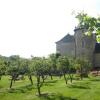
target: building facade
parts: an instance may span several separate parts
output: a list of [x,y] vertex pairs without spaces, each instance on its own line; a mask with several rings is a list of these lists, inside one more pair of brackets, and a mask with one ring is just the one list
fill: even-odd
[[94,67],[100,67],[100,44],[98,43],[97,43],[95,34],[90,35],[92,36],[88,36],[84,34],[82,34],[86,32],[86,29],[79,28],[75,28],[74,33],[74,35],[67,34],[67,35],[60,40],[56,42],[56,52],[59,53],[64,56],[79,58],[86,59],[90,61]]

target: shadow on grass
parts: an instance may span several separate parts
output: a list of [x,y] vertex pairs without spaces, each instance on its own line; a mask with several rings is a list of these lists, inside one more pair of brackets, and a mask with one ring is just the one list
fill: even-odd
[[70,97],[67,97],[60,94],[48,93],[43,93],[45,94],[41,94],[40,98],[42,99],[40,100],[78,100],[78,99]]
[[[17,88],[8,89],[7,92],[10,93],[25,93],[32,90],[33,89],[37,89],[36,86],[32,85],[28,84],[30,85],[22,86],[21,86]],[[42,85],[47,86],[53,86],[55,84],[52,84],[57,82],[57,80],[52,80],[54,81],[50,81],[44,82],[44,84]]]
[[46,81],[43,83],[55,83],[59,80],[48,80],[50,81]]
[[0,86],[0,89],[4,88],[2,87],[4,86]]
[[100,81],[100,78],[96,78],[94,79],[90,79],[90,81]]
[[73,88],[82,89],[90,89],[89,82],[85,82],[87,83],[82,83],[72,84],[68,85],[69,88]]
[[11,88],[13,89],[9,89],[8,92],[9,93],[26,93],[26,91],[22,89],[17,89]]
[[54,86],[54,84],[50,84],[52,83],[48,84],[50,83],[44,83],[43,86]]
[[51,81],[46,81],[42,84],[45,86],[54,86],[54,82],[55,83],[59,80],[49,80]]
[[76,85],[72,85],[67,87],[72,88],[84,89],[90,89],[90,87],[86,86]]
[[13,88],[8,90],[9,93],[27,93],[25,92],[30,91],[35,88],[34,87],[33,85],[25,85],[27,86],[22,86],[17,88]]

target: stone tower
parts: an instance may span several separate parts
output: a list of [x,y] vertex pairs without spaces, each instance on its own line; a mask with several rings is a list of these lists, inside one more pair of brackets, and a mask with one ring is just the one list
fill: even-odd
[[75,40],[75,54],[76,58],[80,58],[89,60],[93,65],[94,60],[93,62],[94,58],[93,60],[94,56],[94,53],[96,41],[96,38],[94,34],[90,36],[88,36],[84,34],[86,31],[86,29],[80,28],[75,28],[74,32],[76,33],[74,34]]

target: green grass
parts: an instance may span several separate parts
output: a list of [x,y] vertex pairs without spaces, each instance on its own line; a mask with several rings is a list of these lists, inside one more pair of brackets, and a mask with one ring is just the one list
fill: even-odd
[[40,97],[37,96],[36,81],[35,77],[33,77],[33,79],[34,85],[32,86],[31,87],[30,82],[26,76],[25,80],[15,81],[17,82],[13,83],[13,88],[11,89],[9,89],[10,80],[8,79],[10,79],[7,75],[6,77],[2,77],[2,80],[0,80],[0,100],[100,100],[100,77],[96,77],[86,78],[85,79],[81,81],[81,80],[74,81],[76,80],[74,80],[72,84],[69,81],[67,85],[66,85],[64,80],[63,77],[60,79],[58,77],[54,77],[54,79],[52,80],[49,79],[45,80],[45,82],[42,88],[41,87],[42,96]]

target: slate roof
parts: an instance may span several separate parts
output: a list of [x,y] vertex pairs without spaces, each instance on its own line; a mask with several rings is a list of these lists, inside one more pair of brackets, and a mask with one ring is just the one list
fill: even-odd
[[96,43],[95,46],[95,53],[100,53],[100,43]]
[[60,40],[55,43],[65,43],[70,42],[74,42],[74,36],[69,34],[68,34]]

